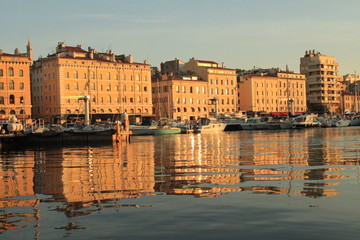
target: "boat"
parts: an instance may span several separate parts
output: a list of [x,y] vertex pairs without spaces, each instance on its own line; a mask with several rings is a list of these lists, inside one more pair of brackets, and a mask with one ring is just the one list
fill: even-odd
[[315,115],[311,114],[303,114],[305,115],[300,115],[296,117],[294,123],[292,124],[292,128],[304,128],[315,127],[319,127],[321,126],[320,123]]
[[218,121],[216,118],[210,118],[202,117],[204,118],[199,118],[196,122],[195,126],[194,127],[194,133],[215,132],[224,131],[226,124]]
[[[254,122],[255,128],[255,129],[260,130],[266,130],[270,128],[268,126],[269,124],[271,122],[273,122],[273,118],[268,116],[262,116],[264,117],[260,117],[260,121],[255,123]],[[269,126],[272,127],[277,127],[275,126]],[[271,125],[275,125],[272,123],[271,123]]]
[[261,122],[261,117],[250,117],[246,122],[241,124],[242,129],[245,130],[253,130],[257,129],[256,125],[260,122]]
[[341,118],[339,119],[335,122],[335,126],[338,127],[348,127],[350,125],[351,121],[351,120],[345,118]]
[[321,122],[321,127],[346,127],[350,125],[351,121],[350,119],[339,117],[333,117],[335,118],[326,119],[322,121]]
[[224,131],[235,131],[242,130],[241,124],[245,123],[247,120],[247,118],[243,117],[239,118],[229,118],[224,120],[224,122],[226,125]]
[[173,134],[177,134],[181,133],[181,129],[178,127],[177,126],[177,122],[176,124],[175,120],[169,119],[161,119],[156,123],[156,126],[153,130],[154,135],[158,135]]
[[357,115],[355,116],[351,119],[350,126],[360,126],[360,115]]

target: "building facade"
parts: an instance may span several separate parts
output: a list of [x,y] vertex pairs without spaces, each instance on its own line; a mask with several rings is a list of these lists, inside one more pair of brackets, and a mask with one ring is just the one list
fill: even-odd
[[[193,58],[186,62],[180,70],[185,73],[192,74],[197,76],[201,79],[207,82],[206,90],[207,94],[206,98],[209,99],[212,103],[210,107],[210,116],[223,115],[229,115],[238,111],[237,102],[237,93],[236,95],[237,80],[236,82],[237,77],[236,70],[232,69],[225,68],[217,63],[212,61],[197,60]],[[214,98],[215,101],[210,100]]]
[[151,71],[150,66],[146,62],[142,63],[135,63],[132,56],[116,55],[111,51],[104,53],[100,53],[89,47],[87,52],[79,45],[75,47],[67,46],[63,43],[59,43],[56,49],[56,53],[44,58],[38,59],[33,65],[31,69],[32,98],[33,106],[33,114],[34,118],[42,118],[47,122],[57,123],[71,120],[83,115],[85,110],[85,105],[83,100],[79,100],[80,97],[89,96],[90,114],[92,121],[107,120],[114,120],[119,118],[119,114],[124,112],[128,113],[131,122],[139,122],[152,117],[151,86]]
[[322,112],[339,113],[341,110],[341,95],[343,87],[342,81],[342,77],[338,75],[339,70],[338,69],[339,64],[336,61],[335,57],[327,56],[313,50],[305,51],[305,55],[300,60],[300,73],[305,74],[307,78],[306,83],[307,99],[308,107],[311,112]]
[[0,49],[0,121],[6,121],[14,115],[20,122],[29,123],[31,120],[31,111],[32,105],[31,105],[30,82],[30,68],[32,61],[32,46],[29,38],[26,53],[22,54],[19,49],[15,49],[14,54],[5,53]]
[[306,90],[305,75],[295,73],[291,71],[285,71],[278,70],[274,71],[263,72],[258,74],[247,74],[239,76],[238,89],[239,108],[248,112],[255,112],[272,113],[276,115],[280,115],[301,113],[307,111],[306,104]]
[[211,112],[211,102],[208,98],[207,86],[208,86],[207,82],[194,75],[161,75],[153,77],[152,84],[153,107],[154,107],[153,111],[156,115],[156,119],[166,118],[178,120],[185,120],[192,121],[197,119],[200,117],[209,117]]

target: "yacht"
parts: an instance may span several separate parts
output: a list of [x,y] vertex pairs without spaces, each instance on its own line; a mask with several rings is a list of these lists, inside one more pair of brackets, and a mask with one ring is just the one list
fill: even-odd
[[218,121],[216,118],[207,118],[206,117],[198,119],[194,127],[194,133],[213,132],[225,131],[224,130],[227,124]]

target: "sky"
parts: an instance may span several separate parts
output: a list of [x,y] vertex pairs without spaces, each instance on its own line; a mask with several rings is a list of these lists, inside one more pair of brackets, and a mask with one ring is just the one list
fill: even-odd
[[0,49],[7,53],[12,53],[17,48],[26,53],[27,40],[29,36],[33,47],[34,60],[53,53],[59,41],[71,46],[82,45],[83,49],[93,48],[99,52],[111,50],[117,55],[124,54],[133,56],[136,62],[148,61],[150,65],[159,67],[161,62],[179,59],[186,62],[191,58],[218,62],[226,67],[236,69],[269,68],[275,67],[285,70],[287,64],[290,70],[299,72],[300,58],[304,56],[306,50],[314,49],[325,55],[335,57],[339,65],[340,75],[360,73],[360,1],[356,0],[192,0],[66,0],[59,1],[48,0],[0,0]]

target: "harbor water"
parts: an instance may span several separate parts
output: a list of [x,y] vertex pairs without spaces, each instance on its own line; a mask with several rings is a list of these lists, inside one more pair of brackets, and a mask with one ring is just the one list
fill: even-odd
[[0,161],[0,239],[77,239],[207,239],[357,239],[360,233],[360,209],[357,205],[360,199],[360,127],[347,127],[343,128],[320,128],[285,130],[246,131],[194,134],[182,134],[158,136],[134,136],[128,144],[59,145],[11,146],[1,148]]

